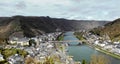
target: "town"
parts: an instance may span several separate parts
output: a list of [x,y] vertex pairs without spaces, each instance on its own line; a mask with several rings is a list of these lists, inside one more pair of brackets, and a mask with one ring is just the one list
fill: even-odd
[[[2,48],[1,47],[0,61],[1,63],[10,64],[32,64],[30,63],[35,64],[75,64],[75,63],[72,58],[68,55],[66,53],[67,44],[63,43],[50,42],[56,40],[59,35],[63,33],[61,32],[56,32],[54,33],[50,33],[41,35],[31,38],[23,37],[25,38],[19,38],[15,37],[9,38],[8,45],[7,45]],[[14,50],[16,51],[17,50],[16,54],[15,52],[14,54]]]
[[93,34],[89,32],[89,33],[84,34],[83,36],[85,39],[87,43],[88,44],[95,48],[97,50],[106,54],[110,55],[119,59],[120,59],[120,42],[118,41],[111,41],[110,37],[108,35],[104,35],[103,37]]
[[[7,45],[4,46],[0,48],[0,63],[9,64],[31,64],[29,63],[38,64],[80,64],[80,62],[78,62],[78,63],[73,60],[72,56],[67,55],[67,48],[69,43],[59,42],[56,41],[58,37],[62,34],[64,33],[60,32],[55,32],[53,33],[49,33],[41,35],[31,38],[24,37],[24,38],[13,37],[9,38]],[[83,40],[84,41],[89,45],[99,51],[112,56],[117,58],[120,59],[120,42],[118,41],[114,41],[113,43],[110,39],[108,35],[104,35],[103,37],[93,34],[89,32],[87,32],[82,35],[83,36],[85,40]],[[79,41],[83,42],[82,41],[82,40]]]

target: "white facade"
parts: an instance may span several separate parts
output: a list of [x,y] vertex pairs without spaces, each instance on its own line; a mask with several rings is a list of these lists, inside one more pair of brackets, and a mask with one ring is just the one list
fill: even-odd
[[3,55],[0,54],[0,61],[4,61]]

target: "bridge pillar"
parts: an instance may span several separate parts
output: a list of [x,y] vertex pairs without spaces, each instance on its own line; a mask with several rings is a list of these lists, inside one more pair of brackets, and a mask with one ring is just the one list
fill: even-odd
[[82,45],[83,44],[79,42],[78,45]]

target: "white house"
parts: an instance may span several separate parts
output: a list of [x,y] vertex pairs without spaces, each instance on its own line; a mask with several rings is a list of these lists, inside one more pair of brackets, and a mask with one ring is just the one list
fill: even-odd
[[107,45],[109,43],[106,41],[102,42]]
[[8,42],[11,44],[20,44],[22,46],[29,45],[29,39],[25,38],[17,39],[13,38],[15,39],[10,39]]
[[47,47],[48,48],[52,48],[53,47],[50,43]]
[[98,45],[99,43],[99,41],[97,39],[94,43],[94,44]]
[[112,42],[115,44],[119,44],[120,42]]
[[106,45],[104,44],[98,44],[102,47],[104,47]]
[[22,46],[29,45],[29,39],[23,38],[18,40],[17,39],[17,44],[20,44]]
[[110,49],[114,47],[112,45],[108,45],[103,48],[108,49]]
[[17,41],[13,40],[9,40],[8,43],[13,44],[17,44]]
[[8,43],[12,44],[16,44],[18,39],[17,37],[13,37],[9,38],[9,39]]
[[0,61],[4,61],[3,55],[0,54]]
[[120,49],[119,48],[115,48],[114,51],[114,52],[119,53],[120,53]]

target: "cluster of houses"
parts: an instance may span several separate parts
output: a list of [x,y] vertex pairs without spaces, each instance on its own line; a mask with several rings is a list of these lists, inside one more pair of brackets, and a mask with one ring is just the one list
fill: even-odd
[[9,39],[8,43],[12,45],[17,45],[26,46],[30,45],[29,42],[31,39],[35,40],[36,43],[38,43],[42,41],[42,42],[45,41],[51,41],[56,40],[57,36],[62,33],[60,32],[55,32],[57,33],[52,33],[40,35],[32,38],[26,38],[28,37],[21,38],[15,37],[9,38]]
[[101,49],[106,50],[115,54],[116,54],[120,55],[120,42],[118,41],[114,42],[113,43],[107,35],[105,35],[102,37],[99,36],[94,34],[88,33],[85,37],[88,41],[89,43],[97,46],[101,47]]
[[[72,58],[68,57],[66,53],[66,50],[64,50],[65,48],[63,47],[66,47],[66,44],[62,43],[58,43],[52,42],[62,33],[60,32],[56,32],[54,33],[50,33],[38,36],[31,38],[25,38],[27,37],[23,38],[19,38],[15,37],[9,39],[8,43],[10,44],[5,46],[7,47],[4,48],[11,48],[20,49],[25,51],[29,53],[28,54],[25,58],[22,56],[18,54],[12,55],[8,58],[7,57],[7,62],[8,60],[9,64],[25,64],[25,62],[26,58],[31,57],[39,61],[43,61],[44,62],[46,57],[53,56],[53,55],[59,58],[60,61],[58,62],[62,62],[58,64],[74,64],[74,60],[73,62]],[[30,44],[29,40],[30,42],[30,40],[34,40],[36,44],[35,46],[29,46]],[[2,57],[4,56],[0,54],[0,61],[6,60]]]
[[15,55],[10,56],[7,60],[9,64],[24,64],[24,58],[20,55],[19,54],[15,54]]

